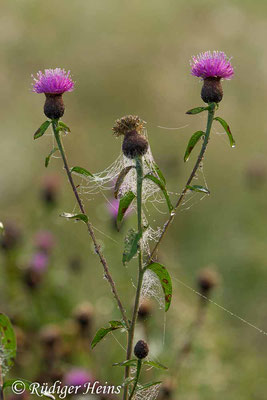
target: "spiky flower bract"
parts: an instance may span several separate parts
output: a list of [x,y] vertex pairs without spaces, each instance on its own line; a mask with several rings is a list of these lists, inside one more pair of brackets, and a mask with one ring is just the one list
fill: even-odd
[[224,52],[220,51],[207,51],[196,56],[193,56],[190,62],[191,68],[191,74],[194,76],[199,77],[203,79],[210,78],[219,78],[228,79],[228,80],[232,78],[234,74],[234,70],[229,59]]
[[33,92],[37,93],[60,94],[67,92],[73,91],[74,87],[74,83],[70,75],[70,71],[66,72],[65,69],[57,68],[53,69],[45,69],[44,72],[40,71],[37,74],[37,79],[32,76],[34,81],[33,86]]

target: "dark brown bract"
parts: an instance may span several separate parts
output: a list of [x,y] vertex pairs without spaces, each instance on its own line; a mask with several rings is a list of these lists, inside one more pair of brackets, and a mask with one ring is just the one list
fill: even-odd
[[132,159],[145,155],[148,149],[148,142],[146,138],[141,134],[136,131],[131,131],[125,135],[122,146],[122,149],[123,153],[127,158]]
[[44,107],[44,113],[48,118],[53,119],[57,119],[61,118],[64,114],[65,108],[63,101],[62,94],[53,94],[45,93],[46,99]]
[[218,103],[222,100],[223,96],[223,90],[221,82],[221,78],[215,77],[212,77],[204,79],[203,86],[201,92],[201,96],[202,100],[206,103],[214,103],[212,102]]
[[149,352],[149,350],[148,346],[146,342],[142,340],[139,340],[136,344],[134,349],[134,353],[137,358],[140,359],[146,358]]

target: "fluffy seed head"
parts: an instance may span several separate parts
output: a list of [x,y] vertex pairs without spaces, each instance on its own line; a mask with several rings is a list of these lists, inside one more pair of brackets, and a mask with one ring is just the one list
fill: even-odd
[[60,94],[67,92],[73,91],[74,87],[74,83],[70,75],[70,71],[66,72],[65,69],[58,68],[54,69],[45,69],[44,72],[40,71],[37,74],[37,79],[32,75],[34,81],[33,86],[33,92],[37,93]]
[[219,78],[228,79],[228,80],[232,78],[234,74],[234,70],[229,59],[224,52],[220,51],[207,51],[196,56],[193,56],[190,62],[191,68],[191,75],[204,79],[213,77],[214,78]]
[[142,132],[146,123],[146,122],[142,120],[137,116],[131,115],[127,115],[115,121],[115,124],[112,129],[114,133],[115,136],[117,137],[121,135],[125,135],[128,133],[133,131]]
[[136,344],[134,348],[134,353],[137,358],[140,359],[146,358],[149,352],[149,350],[148,346],[146,342],[142,340],[139,340]]

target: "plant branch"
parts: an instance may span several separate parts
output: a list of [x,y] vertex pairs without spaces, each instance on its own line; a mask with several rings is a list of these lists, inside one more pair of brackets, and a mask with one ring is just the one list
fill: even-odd
[[151,262],[155,254],[165,235],[170,225],[174,219],[178,208],[182,202],[185,196],[189,189],[188,188],[195,176],[200,166],[207,148],[208,143],[210,135],[211,128],[214,117],[215,111],[215,105],[214,103],[210,105],[208,112],[208,117],[206,130],[203,143],[198,157],[196,162],[190,175],[183,190],[178,199],[176,204],[167,221],[164,225],[160,236],[151,253],[149,258],[149,262]]
[[[126,360],[132,359],[131,358],[133,347],[133,341],[138,312],[143,278],[144,273],[143,264],[143,259],[142,248],[140,242],[139,243],[138,258],[139,262],[138,269],[138,280],[135,301],[131,323],[130,328],[128,333],[127,354]],[[141,157],[136,159],[137,183],[137,210],[138,228],[138,232],[141,238],[142,232],[142,192],[143,170],[142,160]],[[128,400],[128,385],[125,385],[124,389],[123,400]],[[125,370],[125,379],[129,378],[130,372],[130,367],[126,365]]]
[[[119,296],[114,282],[109,270],[107,262],[103,254],[102,254],[100,246],[97,240],[91,223],[88,221],[86,224],[90,236],[91,236],[94,246],[95,251],[99,258],[102,265],[103,265],[105,276],[110,285],[113,294],[115,298],[121,313],[123,319],[128,329],[129,327],[128,320],[123,306]],[[58,128],[58,120],[52,120],[52,124],[53,130],[58,147],[59,151],[60,151],[66,173],[76,199],[82,214],[86,215],[86,213],[80,197],[78,193],[75,185],[70,171],[65,153],[61,141],[60,134]]]

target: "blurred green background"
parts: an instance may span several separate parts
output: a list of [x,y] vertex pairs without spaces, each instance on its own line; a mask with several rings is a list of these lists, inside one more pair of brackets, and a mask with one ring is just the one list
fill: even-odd
[[[35,379],[41,369],[42,357],[37,338],[39,330],[48,323],[59,324],[66,335],[74,308],[82,302],[88,301],[95,307],[92,332],[119,315],[99,263],[90,245],[83,225],[72,223],[58,217],[61,212],[72,212],[75,204],[60,161],[53,158],[47,170],[43,161],[53,146],[51,135],[33,142],[33,133],[45,119],[42,113],[44,96],[31,93],[31,75],[45,68],[61,67],[71,71],[76,84],[75,92],[64,95],[66,110],[64,120],[73,131],[63,140],[71,165],[80,165],[94,172],[103,170],[116,159],[120,151],[120,141],[113,138],[111,129],[115,119],[127,114],[137,114],[146,121],[150,142],[155,159],[167,178],[169,191],[180,192],[198,154],[196,148],[187,164],[183,165],[183,154],[188,140],[192,133],[205,127],[205,115],[187,116],[185,110],[202,104],[200,97],[201,82],[190,76],[189,58],[205,50],[222,50],[231,57],[236,72],[233,80],[224,82],[224,98],[217,113],[230,124],[237,144],[236,149],[231,149],[221,127],[215,124],[204,164],[204,172],[211,194],[202,201],[198,195],[188,201],[189,210],[182,208],[162,245],[159,256],[173,277],[174,293],[173,304],[165,319],[163,310],[158,310],[156,301],[148,330],[152,355],[171,367],[168,373],[149,372],[153,378],[168,378],[178,350],[194,317],[199,296],[180,282],[195,288],[197,273],[204,267],[214,265],[222,279],[214,294],[215,302],[267,332],[267,258],[266,249],[267,227],[266,97],[267,81],[267,2],[262,0],[234,0],[228,1],[200,0],[150,1],[84,0],[66,1],[2,0],[0,20],[1,153],[0,158],[0,219],[5,223],[12,221],[20,227],[23,237],[20,249],[15,252],[19,270],[23,271],[33,252],[35,232],[49,229],[55,237],[55,246],[46,282],[33,293],[16,281],[15,287],[10,289],[6,253],[1,255],[1,307],[25,333],[27,339],[34,338],[16,371],[26,378]],[[197,337],[194,348],[177,378],[178,386],[175,399],[193,399],[266,400],[266,336],[215,305],[209,304],[207,319]],[[131,280],[135,278],[135,261],[125,268],[121,264],[121,254],[126,227],[119,234],[115,230],[102,195],[83,196],[90,220],[101,231],[97,235],[102,244],[120,293],[128,308],[132,303],[134,290]],[[122,370],[110,368],[111,364],[125,357],[117,341],[111,336],[91,352],[89,345],[75,351],[62,367],[81,366],[91,369],[100,379],[120,383]],[[39,198],[45,181],[49,175],[57,175],[58,203],[49,212]],[[69,270],[70,259],[81,257],[82,268],[75,272]],[[158,218],[158,225],[164,222],[167,216],[153,212],[151,218]],[[124,345],[124,336],[116,333],[116,338]],[[132,215],[125,225],[135,223]],[[181,128],[169,130],[160,127]]]

